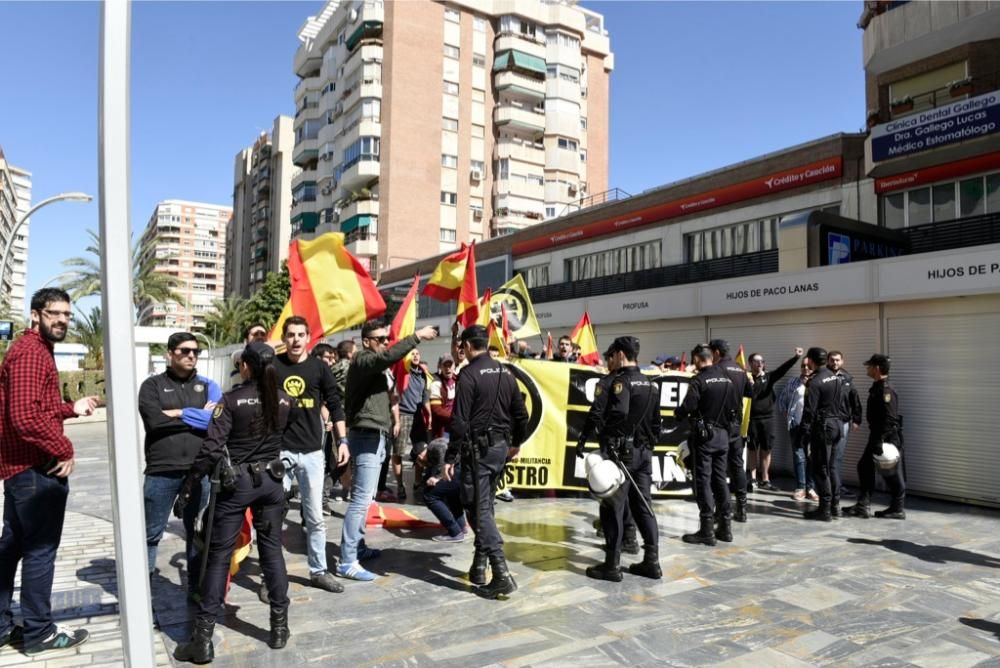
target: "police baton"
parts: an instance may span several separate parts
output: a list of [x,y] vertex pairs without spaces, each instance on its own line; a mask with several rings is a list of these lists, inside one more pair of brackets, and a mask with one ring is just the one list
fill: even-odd
[[218,494],[221,488],[220,477],[220,472],[223,461],[221,457],[212,470],[210,481],[210,492],[208,505],[203,514],[202,522],[203,528],[202,551],[200,555],[200,564],[198,578],[198,591],[201,592],[203,582],[205,577],[214,522],[214,513]]
[[625,466],[620,463],[616,458],[615,461],[619,468],[625,475],[636,489],[643,504],[653,517],[655,522],[655,514],[643,495],[641,490]]

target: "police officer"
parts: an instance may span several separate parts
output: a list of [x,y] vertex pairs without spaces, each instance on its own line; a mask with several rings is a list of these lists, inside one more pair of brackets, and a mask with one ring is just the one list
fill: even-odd
[[[694,466],[696,500],[699,508],[700,527],[698,532],[683,535],[682,540],[687,543],[715,546],[717,540],[732,542],[730,496],[726,481],[731,424],[741,409],[742,397],[736,391],[734,381],[726,369],[713,363],[713,351],[706,346],[697,346],[692,351],[692,360],[699,372],[691,381],[683,403],[676,409],[677,420],[689,419],[691,423],[689,442],[692,446]],[[719,517],[718,527],[713,531],[714,518]]]
[[270,599],[270,634],[268,645],[274,649],[284,648],[290,634],[288,626],[288,579],[282,551],[281,530],[286,501],[281,479],[283,472],[280,456],[283,435],[291,407],[291,398],[277,389],[277,377],[273,366],[274,352],[266,343],[253,342],[244,349],[240,363],[240,375],[245,382],[226,394],[215,408],[207,436],[186,480],[175,514],[183,509],[201,477],[214,470],[213,483],[219,479],[218,489],[213,489],[214,511],[210,519],[209,552],[201,586],[201,598],[192,636],[188,643],[177,646],[174,655],[177,660],[208,664],[214,659],[213,633],[217,616],[222,611],[228,570],[234,546],[247,508],[252,509],[262,568]]
[[605,354],[610,372],[596,386],[594,400],[576,445],[576,455],[583,458],[586,441],[597,435],[602,456],[617,461],[629,474],[625,483],[618,492],[600,504],[600,517],[606,543],[605,560],[603,564],[587,567],[587,577],[618,582],[622,580],[620,559],[627,507],[644,541],[644,559],[629,566],[629,573],[657,579],[663,577],[658,560],[658,528],[651,507],[651,453],[659,434],[660,424],[658,384],[640,372],[637,363],[641,343],[635,336],[616,337]]
[[[744,460],[744,440],[741,433],[742,425],[742,409],[735,414],[729,426],[729,439],[727,455],[730,486],[736,497],[736,505],[733,519],[738,522],[747,522],[747,487],[746,468]],[[730,348],[728,342],[722,339],[713,339],[707,344],[713,355],[713,365],[723,369],[732,381],[737,396],[742,400],[751,398],[753,387],[745,369],[741,368],[730,356]]]
[[[889,385],[890,360],[886,355],[874,354],[865,363],[867,375],[875,381],[870,389],[867,401],[867,418],[869,426],[869,439],[857,466],[861,489],[857,504],[844,510],[855,516],[866,519],[870,517],[870,498],[875,486],[875,456],[883,453],[882,443],[890,443],[897,446],[902,457],[901,419],[898,412],[898,397],[894,388]],[[892,497],[889,507],[885,510],[875,512],[875,517],[905,520],[904,502],[905,496],[905,484],[901,460],[892,471],[881,471]]]
[[[479,585],[479,594],[490,599],[514,592],[518,588],[507,567],[502,546],[503,542],[494,519],[494,491],[507,461],[517,456],[520,445],[524,439],[528,416],[523,397],[512,374],[488,354],[488,335],[485,326],[475,325],[465,329],[461,336],[461,347],[469,362],[458,378],[450,423],[450,439],[445,458],[444,479],[452,480],[456,460],[461,456],[461,493],[468,520],[475,533],[475,555],[469,574],[471,583]],[[486,585],[485,572],[487,560],[492,570],[492,580]]]
[[802,422],[802,430],[810,446],[810,458],[816,490],[820,496],[818,509],[803,512],[806,519],[830,522],[833,516],[840,517],[839,502],[840,479],[836,464],[836,445],[840,439],[842,426],[841,413],[844,389],[843,380],[826,366],[827,350],[813,346],[806,352],[806,362],[813,373],[806,386]]

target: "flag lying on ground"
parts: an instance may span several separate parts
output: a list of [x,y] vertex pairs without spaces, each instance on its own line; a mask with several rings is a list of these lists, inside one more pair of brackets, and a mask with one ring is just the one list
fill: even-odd
[[383,506],[377,503],[371,503],[368,508],[366,527],[405,528],[415,529],[424,528],[441,528],[439,523],[422,520],[408,511],[397,507]]
[[309,345],[313,345],[328,334],[360,324],[382,315],[386,309],[385,303],[370,276],[358,260],[345,249],[343,233],[330,232],[310,240],[296,239],[289,247],[288,267],[291,285],[290,297],[269,336],[270,341],[280,340],[283,322],[292,315],[302,316],[308,321],[311,338]]
[[570,335],[572,342],[580,347],[580,353],[577,359],[577,363],[595,366],[601,364],[601,356],[597,344],[596,337],[594,333],[589,314],[585,311],[583,315],[572,331]]
[[474,244],[470,245],[463,243],[460,250],[443,258],[436,268],[421,293],[436,300],[446,302],[454,299],[458,301],[456,319],[464,328],[476,324],[479,313],[479,296],[476,282]]
[[[419,275],[416,275],[410,288],[403,302],[392,321],[389,332],[389,344],[391,345],[415,333],[415,326],[417,318],[417,305],[416,294],[419,283]],[[401,394],[405,391],[408,384],[412,361],[411,353],[406,355],[403,359],[393,365],[393,373],[397,390]]]

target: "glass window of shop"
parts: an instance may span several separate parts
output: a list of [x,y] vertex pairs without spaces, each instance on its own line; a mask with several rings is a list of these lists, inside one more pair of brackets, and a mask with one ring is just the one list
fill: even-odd
[[657,240],[621,248],[565,259],[565,273],[567,281],[572,281],[607,276],[611,276],[661,267],[661,241]]
[[986,214],[1000,213],[1000,172],[995,172],[888,194],[881,197],[881,213],[882,225],[891,229],[895,229]]
[[735,224],[686,234],[684,238],[687,262],[697,262],[757,252],[777,248],[777,228],[781,217],[772,217],[765,219]]

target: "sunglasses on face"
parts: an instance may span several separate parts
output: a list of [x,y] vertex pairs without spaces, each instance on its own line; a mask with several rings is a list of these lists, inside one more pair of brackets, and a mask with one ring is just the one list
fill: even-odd
[[187,356],[192,355],[196,358],[199,357],[202,351],[197,348],[176,348],[174,351],[176,355],[181,356]]
[[373,340],[383,344],[388,342],[389,338],[389,336],[371,336],[373,337],[368,337],[369,340]]

